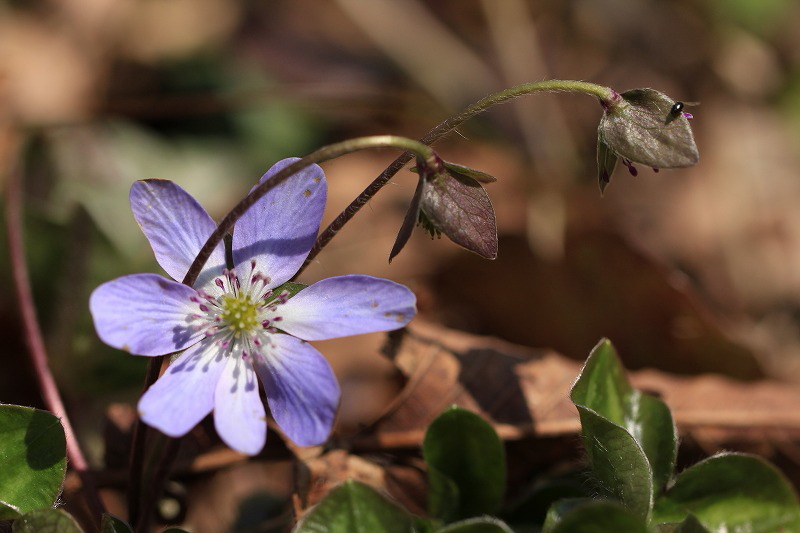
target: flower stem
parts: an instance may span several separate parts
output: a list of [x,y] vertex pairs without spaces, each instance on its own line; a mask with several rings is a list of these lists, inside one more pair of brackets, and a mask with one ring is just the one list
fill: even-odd
[[[604,107],[609,107],[618,101],[620,97],[618,93],[610,88],[588,82],[567,80],[547,80],[519,85],[487,96],[468,107],[462,112],[447,119],[435,127],[418,142],[426,145],[430,145],[452,131],[466,121],[493,106],[521,96],[542,92],[577,92],[596,97]],[[410,152],[403,153],[388,167],[355,199],[339,214],[319,236],[298,273],[302,272],[308,265],[339,231],[413,156]]]
[[[192,286],[213,251],[227,234],[232,231],[235,223],[245,212],[269,191],[301,170],[316,163],[320,163],[349,153],[370,148],[396,148],[426,158],[432,156],[433,150],[428,146],[412,139],[389,135],[381,135],[352,139],[321,148],[286,167],[264,182],[260,184],[228,213],[208,239],[194,260],[181,283]],[[137,421],[134,428],[134,435],[130,469],[129,512],[135,531],[145,531],[156,500],[153,488],[161,489],[169,472],[169,467],[177,451],[178,441],[174,439],[164,447],[164,456],[158,463],[158,468],[153,471],[147,471],[144,467],[146,461],[145,452],[147,440],[147,427]],[[146,374],[144,388],[149,388],[157,379],[165,356],[150,358]]]
[[[29,351],[35,374],[45,405],[60,421],[65,435],[67,457],[71,469],[78,475],[94,528],[99,530],[101,517],[105,510],[74,431],[53,375],[49,367],[47,354],[36,314],[25,257],[25,250],[22,223],[22,185],[19,167],[10,171],[6,184],[6,226],[8,237],[8,246],[13,279],[17,294],[24,335]],[[19,147],[15,146],[7,151],[19,151]],[[17,144],[13,140],[5,139],[10,144]]]
[[350,153],[364,149],[389,147],[405,150],[411,158],[411,151],[424,158],[433,156],[433,150],[425,144],[404,137],[389,135],[356,138],[326,146],[317,150],[286,167],[258,186],[229,212],[204,244],[188,271],[182,282],[190,286],[195,282],[202,268],[215,248],[222,240],[224,236],[232,230],[235,223],[247,210],[269,191],[299,171],[313,164],[323,162]]

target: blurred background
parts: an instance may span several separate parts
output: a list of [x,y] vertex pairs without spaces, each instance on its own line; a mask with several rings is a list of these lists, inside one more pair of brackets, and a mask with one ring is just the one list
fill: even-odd
[[[499,106],[474,119],[436,146],[444,158],[495,175],[499,181],[486,187],[496,209],[500,236],[499,259],[489,262],[417,230],[404,251],[389,266],[387,256],[414,189],[416,176],[403,169],[316,259],[300,281],[348,273],[374,274],[409,285],[419,296],[420,319],[532,347],[547,347],[581,361],[601,336],[611,337],[629,369],[651,367],[681,374],[719,373],[747,380],[765,376],[800,383],[800,32],[800,4],[791,0],[438,0],[231,1],[227,0],[0,0],[0,196],[9,173],[19,168],[24,179],[26,244],[33,289],[52,364],[94,460],[102,458],[101,416],[111,402],[136,402],[146,362],[103,346],[95,336],[86,304],[93,286],[132,272],[160,271],[128,208],[128,191],[133,180],[167,178],[183,186],[218,220],[275,161],[355,136],[390,133],[416,138],[482,96],[518,83],[552,78],[589,80],[619,90],[651,86],[680,101],[695,102],[693,127],[702,159],[694,168],[657,172],[642,168],[637,178],[618,168],[602,198],[598,191],[595,156],[596,130],[602,109],[584,95],[542,94]],[[354,428],[377,414],[395,393],[393,365],[376,352],[380,338],[321,343],[344,387],[341,425]],[[6,372],[0,374],[2,402],[41,405],[28,369],[10,274],[5,232],[0,239],[0,312]],[[388,150],[353,154],[323,165],[331,185],[326,224],[398,155]]]

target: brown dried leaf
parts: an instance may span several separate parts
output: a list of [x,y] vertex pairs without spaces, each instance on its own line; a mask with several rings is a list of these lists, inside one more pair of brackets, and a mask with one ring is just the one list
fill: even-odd
[[[475,411],[492,423],[502,438],[512,440],[530,436],[545,437],[577,433],[580,428],[577,412],[569,399],[569,391],[580,370],[580,364],[552,351],[527,348],[491,338],[470,335],[417,320],[399,340],[391,355],[400,370],[408,379],[407,385],[382,417],[366,432],[352,441],[354,447],[363,449],[416,447],[420,445],[427,425],[446,408],[454,404]],[[793,442],[800,442],[800,412],[785,406],[800,405],[800,391],[790,385],[769,381],[746,383],[719,376],[678,377],[664,372],[647,370],[630,373],[633,385],[659,396],[669,405],[679,429],[683,432],[709,428],[725,430],[727,439],[757,440],[767,438],[766,429],[776,429],[791,433]]]
[[335,486],[346,480],[355,480],[360,481],[390,495],[408,510],[417,514],[424,514],[426,506],[426,483],[422,466],[412,466],[394,463],[381,465],[356,455],[351,455],[343,450],[333,450],[319,457],[307,460],[303,464],[303,475],[300,484],[303,493],[301,496],[303,507],[307,508],[316,504]]

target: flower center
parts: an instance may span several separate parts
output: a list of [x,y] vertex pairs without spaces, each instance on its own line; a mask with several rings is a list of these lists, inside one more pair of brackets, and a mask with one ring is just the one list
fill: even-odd
[[222,311],[221,318],[226,325],[236,334],[253,332],[260,326],[257,317],[258,306],[253,302],[247,294],[240,294],[236,295],[230,294],[223,297],[221,304]]

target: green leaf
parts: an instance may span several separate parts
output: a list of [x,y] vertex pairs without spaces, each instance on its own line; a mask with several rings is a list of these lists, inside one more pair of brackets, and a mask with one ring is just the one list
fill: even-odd
[[293,531],[297,533],[410,533],[414,531],[414,518],[404,510],[384,497],[367,485],[353,481],[347,481],[334,489],[302,518]]
[[603,340],[594,349],[571,393],[571,397],[574,402],[594,411],[620,426],[630,433],[644,452],[649,462],[653,475],[653,487],[656,494],[664,488],[671,478],[675,465],[677,454],[677,432],[668,407],[660,399],[634,390],[628,382],[621,364],[612,344],[607,340]]
[[445,168],[452,173],[459,174],[473,180],[483,183],[492,183],[497,181],[497,178],[484,172],[468,167],[450,162],[445,161],[444,164]]
[[2,460],[3,470],[0,479],[0,520],[8,520],[38,509],[48,509],[52,507],[61,490],[66,470],[66,448],[64,432],[58,418],[48,412],[26,407],[7,405],[0,405],[0,456]]
[[291,282],[287,282],[273,289],[272,290],[273,297],[266,302],[272,301],[284,292],[288,292],[288,298],[294,297],[299,292],[307,287],[307,285],[301,283]]
[[669,523],[659,524],[655,526],[655,533],[712,533],[704,527],[694,515],[690,514],[680,523]]
[[500,520],[490,517],[479,517],[477,518],[472,518],[450,524],[440,529],[436,530],[436,533],[513,533],[513,530],[506,524]]
[[[429,513],[447,522],[487,514],[494,514],[501,505],[505,489],[505,456],[502,442],[492,427],[475,413],[460,408],[451,408],[443,413],[428,427],[423,444],[423,456],[428,466],[429,492]],[[453,491],[453,485],[458,489]]]
[[672,477],[677,457],[677,445],[678,441],[677,432],[669,409],[665,403],[656,397],[636,391],[632,399],[631,405],[633,412],[628,414],[631,422],[628,428],[647,456],[652,470],[654,495],[660,494]]
[[447,522],[455,519],[460,516],[460,491],[457,482],[444,473],[429,464],[427,467],[428,489],[428,511],[431,515]]
[[625,507],[637,516],[643,519],[648,518],[652,502],[652,480],[650,466],[643,451],[627,431],[593,412],[578,406],[581,420],[584,444],[594,476],[599,482],[598,492],[620,501]]
[[800,507],[795,493],[791,485],[774,466],[755,456],[731,453],[714,456],[687,469],[677,477],[674,484],[656,503],[653,513],[653,520],[660,523],[679,522],[685,519],[687,513],[693,513],[706,529],[713,531],[739,531],[751,533],[783,531],[800,531]]
[[616,502],[603,500],[579,499],[559,502],[551,508],[542,531],[549,533],[607,533],[611,532],[638,533],[648,533],[647,525],[643,519],[627,510]]
[[40,509],[29,512],[14,521],[12,529],[13,533],[45,533],[49,532],[58,533],[83,533],[83,529],[77,523],[72,516],[62,510],[48,509]]
[[567,472],[557,477],[546,479],[538,479],[527,489],[523,490],[523,496],[513,502],[500,516],[515,529],[529,530],[543,523],[551,506],[558,500],[590,497],[593,491],[586,481],[588,473],[582,470]]
[[630,410],[630,404],[634,391],[627,380],[622,366],[610,341],[603,339],[594,348],[590,354],[583,368],[579,377],[571,391],[571,400],[575,403],[593,410],[611,422],[621,426],[625,426]]
[[101,533],[132,533],[132,529],[126,522],[114,516],[104,512],[101,522]]
[[601,491],[621,501],[630,510],[639,516],[646,517],[652,505],[653,497],[669,481],[675,463],[677,450],[677,437],[669,409],[659,399],[642,394],[631,387],[624,374],[624,370],[609,340],[602,340],[593,350],[571,392],[571,399],[578,409],[581,420],[583,438],[593,473],[601,483]]

